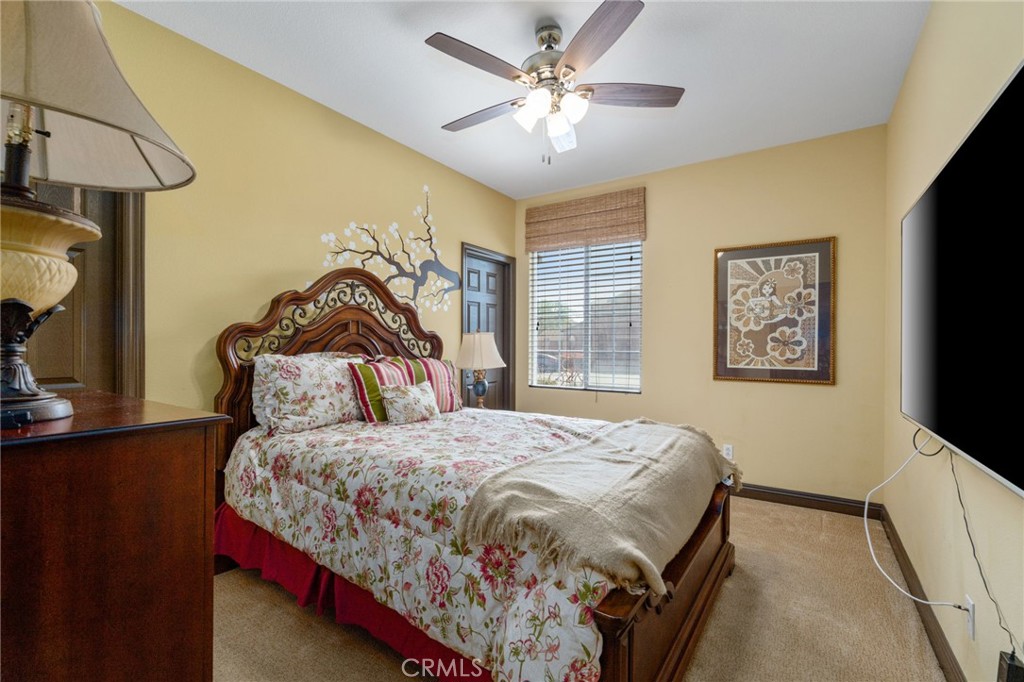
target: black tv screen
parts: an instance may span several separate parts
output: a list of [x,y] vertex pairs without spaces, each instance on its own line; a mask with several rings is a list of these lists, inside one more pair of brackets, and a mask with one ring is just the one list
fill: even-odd
[[1024,254],[1016,253],[1024,224],[1024,105],[1024,79],[1018,71],[902,222],[902,367],[901,408],[905,416],[962,455],[967,457],[1024,497],[1024,459],[1015,443],[1022,399],[1016,390],[1024,365],[1024,291]]

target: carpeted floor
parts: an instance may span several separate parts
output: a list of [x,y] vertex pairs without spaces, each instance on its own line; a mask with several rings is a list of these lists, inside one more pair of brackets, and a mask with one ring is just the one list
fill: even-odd
[[[861,518],[733,498],[732,540],[736,547],[737,569],[725,582],[686,678],[687,682],[746,680],[773,681],[809,680],[942,682],[943,678],[912,602],[898,594],[875,570],[866,549]],[[255,572],[236,570],[215,577],[214,682],[304,681],[361,682],[409,680],[401,671],[402,657],[355,627],[340,626],[297,606],[293,597],[277,586],[260,580]],[[902,582],[896,561],[880,524],[870,522],[878,558],[889,573]]]

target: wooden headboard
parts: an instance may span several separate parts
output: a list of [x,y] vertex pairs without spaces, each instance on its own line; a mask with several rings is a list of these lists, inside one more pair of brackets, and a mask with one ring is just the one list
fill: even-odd
[[218,440],[217,469],[222,470],[237,438],[255,425],[252,406],[253,364],[256,356],[269,353],[291,355],[310,352],[339,351],[376,355],[441,358],[444,344],[438,335],[423,328],[414,308],[397,300],[380,279],[360,267],[332,270],[303,292],[289,291],[275,296],[266,315],[258,322],[233,324],[224,330],[218,338],[216,352],[224,374],[223,384],[215,399],[215,411],[231,416],[232,423],[221,428]]

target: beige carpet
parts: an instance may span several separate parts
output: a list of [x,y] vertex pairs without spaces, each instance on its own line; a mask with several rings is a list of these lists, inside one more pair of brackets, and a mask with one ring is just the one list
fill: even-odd
[[[732,539],[737,549],[737,568],[726,580],[686,678],[687,682],[726,680],[843,680],[852,682],[913,681],[940,681],[944,680],[912,603],[889,586],[870,563],[859,518],[742,499],[733,499]],[[254,572],[235,570],[215,578],[214,678],[216,682],[325,681],[354,682],[410,680],[401,672],[401,657],[357,628],[338,625],[297,606],[293,597],[275,585],[262,581]],[[877,552],[885,569],[903,582],[881,525],[871,522]]]

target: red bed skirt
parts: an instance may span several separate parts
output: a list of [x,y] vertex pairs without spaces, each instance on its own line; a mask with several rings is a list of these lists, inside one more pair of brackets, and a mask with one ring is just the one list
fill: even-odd
[[333,608],[336,623],[358,625],[405,657],[403,673],[414,679],[420,673],[447,682],[480,682],[491,678],[490,673],[478,664],[429,637],[396,612],[377,602],[372,594],[314,562],[311,558],[238,515],[225,502],[216,510],[214,553],[230,557],[244,569],[261,569],[261,578],[276,582],[296,597],[300,606],[315,605],[318,614]]

